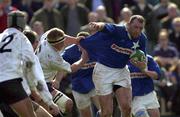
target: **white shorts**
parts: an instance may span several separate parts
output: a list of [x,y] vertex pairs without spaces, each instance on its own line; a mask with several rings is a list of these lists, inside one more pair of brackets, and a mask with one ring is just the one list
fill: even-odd
[[135,112],[136,113],[141,110],[154,109],[159,108],[160,106],[157,98],[156,93],[157,92],[153,91],[152,92],[146,95],[142,96],[135,96],[132,101],[132,112],[135,116]]
[[76,104],[78,109],[83,109],[91,105],[91,97],[97,96],[96,95],[95,89],[91,90],[89,93],[85,94],[79,93],[75,91],[72,91]]
[[94,66],[93,77],[93,81],[95,86],[96,92],[99,95],[107,95],[113,92],[113,85],[119,85],[126,88],[131,88],[131,83],[130,74],[129,70],[127,66],[126,67],[121,69],[115,68],[111,68],[103,65],[99,63],[96,63],[95,68]]

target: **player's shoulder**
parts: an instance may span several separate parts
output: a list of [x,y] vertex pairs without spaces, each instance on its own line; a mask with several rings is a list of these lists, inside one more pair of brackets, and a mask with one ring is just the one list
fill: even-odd
[[146,55],[149,62],[150,62],[154,61],[153,57],[150,55],[148,54]]
[[148,39],[145,33],[146,32],[142,32],[141,34],[141,38],[145,40],[147,40]]

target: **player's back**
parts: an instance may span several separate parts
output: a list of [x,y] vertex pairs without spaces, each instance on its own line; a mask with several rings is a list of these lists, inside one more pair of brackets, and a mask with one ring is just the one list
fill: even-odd
[[23,51],[30,49],[31,51],[32,47],[33,46],[28,46],[30,45],[26,43],[29,43],[28,39],[18,30],[14,28],[9,28],[4,31],[4,32],[0,34],[0,82],[16,78],[23,77],[23,63],[24,59],[28,59],[24,56],[23,56],[25,52]]

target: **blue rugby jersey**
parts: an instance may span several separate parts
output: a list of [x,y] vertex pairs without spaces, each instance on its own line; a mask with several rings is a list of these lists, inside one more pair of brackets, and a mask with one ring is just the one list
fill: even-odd
[[[153,79],[148,76],[144,73],[143,73],[136,67],[129,62],[128,65],[129,70],[130,70],[132,85],[132,92],[133,96],[142,96],[149,93],[153,91],[154,89]],[[148,60],[148,65],[147,63],[148,69],[148,70],[153,71],[155,71],[158,75],[158,79],[160,78],[161,72],[159,67],[157,63],[153,60],[152,56],[148,55],[147,54]]]
[[102,31],[99,31],[93,35],[90,36],[80,41],[80,45],[87,50],[88,53],[90,58],[94,59],[98,62],[109,67],[114,68],[124,68],[127,63],[129,59],[130,54],[136,49],[140,49],[146,53],[146,50],[145,50],[147,38],[146,37],[142,32],[139,37],[132,39],[131,38],[125,26],[119,26],[111,24],[106,24]]
[[[76,72],[74,73],[70,76],[69,77],[71,81],[72,85],[72,89],[75,91],[76,91],[80,93],[87,93],[93,89],[94,87],[94,85],[92,79],[92,74],[95,63],[94,61],[90,60],[85,64],[84,64],[82,68]],[[79,50],[78,46],[74,45],[67,47],[62,55],[64,60],[70,63],[71,64],[72,64],[77,61],[81,58],[81,52]]]

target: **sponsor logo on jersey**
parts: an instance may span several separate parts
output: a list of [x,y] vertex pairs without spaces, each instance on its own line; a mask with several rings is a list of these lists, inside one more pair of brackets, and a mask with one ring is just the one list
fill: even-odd
[[127,55],[131,55],[133,51],[134,50],[132,50],[128,48],[124,48],[120,47],[115,44],[112,44],[111,47],[112,49],[119,53],[126,54]]

